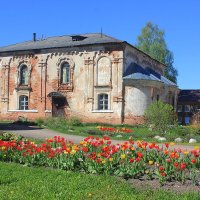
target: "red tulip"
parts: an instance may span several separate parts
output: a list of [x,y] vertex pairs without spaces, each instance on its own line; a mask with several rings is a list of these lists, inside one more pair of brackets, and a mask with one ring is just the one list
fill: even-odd
[[159,169],[159,171],[164,171],[164,167],[160,166]]
[[169,148],[169,143],[165,143],[166,148]]
[[180,169],[183,170],[186,168],[186,164],[184,162],[180,164]]
[[194,164],[197,162],[196,159],[193,159],[190,161]]
[[138,157],[136,158],[136,162],[138,162],[142,159],[139,157]]
[[180,165],[176,162],[174,162],[174,167],[178,168],[177,167]]
[[165,172],[161,172],[161,174],[160,172],[161,176],[165,177],[164,176],[166,175]]

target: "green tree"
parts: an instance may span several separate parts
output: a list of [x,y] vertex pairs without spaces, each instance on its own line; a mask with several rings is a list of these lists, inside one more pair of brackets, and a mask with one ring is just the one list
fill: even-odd
[[154,103],[150,104],[145,113],[145,117],[147,124],[152,125],[153,125],[154,129],[159,131],[162,133],[169,129],[170,125],[175,125],[177,120],[177,118],[173,108],[170,104],[163,103],[162,101],[155,101]]
[[138,37],[137,40],[136,47],[149,55],[153,58],[163,63],[167,66],[165,69],[165,77],[166,77],[170,80],[176,83],[177,81],[178,72],[176,68],[173,67],[174,58],[173,54],[167,47],[164,36],[165,34],[163,30],[160,30],[158,26],[157,25],[153,25],[151,22],[147,22],[145,27],[142,28],[141,33]]

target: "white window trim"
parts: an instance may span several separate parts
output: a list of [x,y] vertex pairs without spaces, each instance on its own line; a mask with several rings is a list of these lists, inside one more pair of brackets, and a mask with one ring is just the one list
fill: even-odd
[[[102,93],[98,94],[98,106],[98,110],[108,110],[109,106],[109,95],[106,93]],[[102,106],[103,108],[104,109],[100,109],[99,107]],[[102,94],[102,99],[100,99],[100,97]],[[106,105],[107,107],[107,109],[105,109]],[[107,104],[105,103],[107,100]],[[106,97],[107,95],[107,99]]]
[[111,110],[92,110],[92,113],[113,113],[115,111]]
[[47,113],[51,113],[53,111],[51,110],[46,110],[43,112]]
[[18,110],[29,110],[27,109],[20,109],[20,102],[21,104],[20,99],[21,96],[26,97],[27,97],[27,99],[26,101],[23,97],[23,102],[22,100],[23,104],[22,106],[25,108],[26,106],[26,102],[28,104],[27,107],[28,109],[29,107],[29,97],[26,95],[20,95],[18,98]]
[[20,112],[31,113],[32,112],[33,113],[37,113],[39,111],[37,110],[8,110],[8,112]]

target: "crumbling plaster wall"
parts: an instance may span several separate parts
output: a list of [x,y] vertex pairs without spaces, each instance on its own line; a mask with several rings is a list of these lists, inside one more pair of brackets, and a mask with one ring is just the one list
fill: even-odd
[[[84,121],[97,121],[111,123],[121,123],[122,103],[123,99],[122,94],[122,83],[123,61],[123,51],[114,45],[96,45],[98,46],[78,47],[46,50],[42,50],[38,53],[26,51],[16,55],[4,55],[0,57],[1,89],[1,101],[0,106],[1,118],[6,119],[16,119],[21,116],[31,119],[39,117],[52,116],[52,105],[51,98],[47,95],[55,90],[63,94],[67,100],[68,105],[64,108],[66,116],[78,116]],[[23,88],[18,86],[19,76],[19,66],[24,63],[29,67],[29,83],[27,87]],[[67,87],[60,84],[60,65],[66,61],[70,64],[70,83]],[[105,93],[109,95],[109,111],[99,111],[97,106],[98,102],[98,94]],[[25,111],[18,111],[18,99],[20,95],[27,95],[29,98],[29,110]],[[100,60],[102,73],[110,71],[109,77],[105,77],[106,81],[103,85],[97,83],[98,75],[98,67],[100,67]],[[104,62],[108,63],[105,59],[109,60],[109,65],[105,63],[105,70],[104,67]]]

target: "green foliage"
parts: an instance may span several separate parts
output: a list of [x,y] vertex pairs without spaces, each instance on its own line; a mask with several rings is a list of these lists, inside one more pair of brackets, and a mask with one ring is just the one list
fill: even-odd
[[163,63],[167,66],[165,72],[165,76],[172,81],[176,83],[177,81],[178,70],[173,67],[174,57],[173,59],[173,54],[167,47],[167,45],[164,36],[165,34],[163,30],[160,30],[158,26],[157,25],[153,25],[151,22],[147,22],[145,27],[142,29],[141,33],[142,34],[138,36],[137,41],[136,47],[138,48],[149,55],[153,58]]
[[0,140],[7,141],[18,141],[16,142],[23,140],[24,138],[24,137],[20,135],[16,135],[11,133],[3,132],[1,132],[0,135]]
[[46,126],[50,128],[57,129],[62,129],[63,131],[67,130],[72,126],[82,126],[82,123],[80,119],[76,117],[72,117],[68,118],[60,117],[54,118],[56,117],[50,117],[48,118],[40,118],[36,119],[35,123],[39,126]]
[[73,116],[72,118],[71,116],[68,120],[69,125],[74,126],[82,126],[82,124],[81,120],[77,117]]
[[50,128],[57,129],[58,129],[62,128],[64,131],[65,129],[68,130],[69,126],[67,119],[65,118],[57,117],[59,118],[48,117],[50,118],[45,118],[44,123],[44,125]]
[[154,129],[159,131],[163,133],[164,132],[170,128],[170,125],[172,125],[176,124],[176,116],[172,106],[168,104],[166,104],[161,101],[156,101],[150,105],[147,109],[145,113],[146,122],[150,125],[153,125]]
[[38,126],[42,126],[44,123],[45,119],[43,118],[37,118],[35,121],[35,122]]

